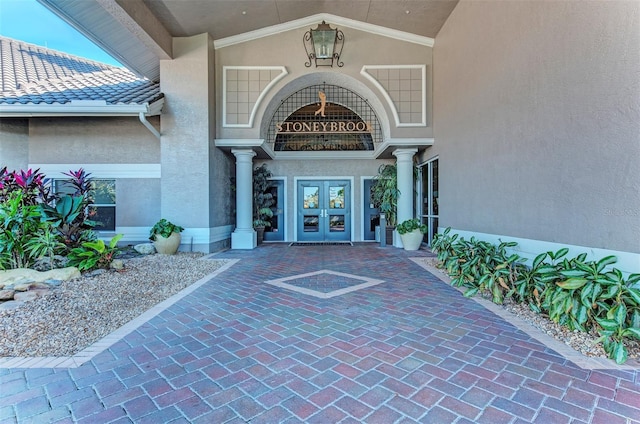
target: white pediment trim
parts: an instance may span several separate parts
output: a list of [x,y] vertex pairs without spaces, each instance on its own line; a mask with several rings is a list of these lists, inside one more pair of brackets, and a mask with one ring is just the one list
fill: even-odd
[[218,49],[250,41],[296,29],[315,26],[324,20],[332,26],[337,26],[341,29],[345,28],[349,28],[403,41],[421,45],[429,47],[433,47],[435,39],[385,27],[325,13],[318,14],[264,28],[225,38],[214,40],[214,48]]

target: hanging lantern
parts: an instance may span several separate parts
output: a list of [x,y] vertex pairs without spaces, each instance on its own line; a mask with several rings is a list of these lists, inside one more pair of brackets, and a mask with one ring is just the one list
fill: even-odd
[[344,42],[344,35],[342,31],[337,29],[333,29],[324,21],[314,29],[311,29],[304,34],[303,43],[307,54],[308,62],[305,62],[305,66],[310,68],[313,63],[317,66],[327,66],[332,67],[335,61],[338,67],[342,67],[344,63],[339,61]]

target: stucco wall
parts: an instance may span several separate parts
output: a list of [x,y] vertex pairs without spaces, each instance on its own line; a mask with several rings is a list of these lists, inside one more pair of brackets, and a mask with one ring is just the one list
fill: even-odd
[[161,185],[162,197],[162,216],[185,227],[195,229],[198,233],[195,249],[209,251],[209,232],[212,225],[231,225],[229,214],[230,184],[228,184],[230,172],[230,162],[223,152],[213,147],[215,128],[215,111],[212,100],[215,96],[213,78],[209,71],[212,65],[213,45],[208,33],[197,36],[173,39],[174,60],[161,60],[161,90],[165,95],[165,106],[163,111],[161,151],[162,175]]
[[[130,227],[150,227],[160,219],[160,179],[140,178],[116,179],[116,220],[117,226]],[[146,238],[141,238],[139,242],[147,242]]]
[[[305,67],[305,51],[302,41],[304,33],[310,28],[304,28],[272,35],[260,39],[216,49],[216,81],[218,87],[222,87],[222,66],[285,66],[288,74],[274,86],[257,110],[254,128],[248,129],[224,128],[220,125],[217,132],[217,138],[260,138],[260,124],[263,118],[269,120],[272,116],[263,116],[268,103],[278,91],[297,79],[316,73],[323,73],[323,80],[330,84],[344,85],[344,79],[349,78],[367,87],[367,91],[361,90],[359,94],[366,98],[377,97],[382,107],[381,114],[385,114],[392,124],[387,130],[390,137],[432,137],[432,47],[411,43],[348,28],[340,28],[345,33],[345,41],[341,59],[344,63],[344,67]],[[415,65],[426,64],[427,127],[409,127],[397,128],[393,121],[391,109],[378,88],[359,73],[364,65]],[[217,95],[217,104],[222,105],[222,94],[220,89]],[[221,106],[217,116],[221,123]],[[335,82],[331,75],[337,76]]]
[[0,118],[0,169],[6,166],[9,171],[23,169],[27,168],[28,162],[28,119],[18,119]]
[[[152,133],[139,122],[138,118],[120,117],[91,118],[87,117],[66,117],[64,118],[32,118],[29,122],[29,144],[28,163],[44,165],[44,172],[49,165],[57,169],[59,164],[70,165],[63,171],[74,170],[83,167],[95,178],[114,178],[116,182],[116,232],[121,227],[149,227],[160,218],[160,180],[156,178],[118,178],[118,173],[136,171],[136,164],[160,164],[160,142]],[[148,121],[158,129],[160,125],[159,117],[150,117]],[[58,172],[52,175],[47,173],[52,178],[65,178]],[[139,237],[134,241],[145,241],[147,237]],[[100,164],[98,168],[92,168],[91,164]],[[109,176],[105,177],[101,172],[108,172]],[[136,231],[142,235],[145,231]],[[135,165],[125,167],[119,165]]]
[[435,146],[425,152],[424,157],[440,155],[440,226],[479,232],[640,253],[640,52],[640,2],[610,2],[479,2],[463,0],[458,5],[436,38],[434,50],[434,126]]
[[[100,118],[80,117],[68,117],[66,118],[34,118],[30,120],[29,135],[30,139],[29,158],[29,163],[129,163],[156,164],[160,162],[160,144],[157,138],[135,118],[123,117],[104,117]],[[148,121],[158,128],[159,124],[159,117],[150,117]]]

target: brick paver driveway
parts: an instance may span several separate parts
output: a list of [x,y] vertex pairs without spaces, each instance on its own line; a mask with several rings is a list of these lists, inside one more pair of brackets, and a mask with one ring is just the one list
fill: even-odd
[[[584,370],[426,272],[408,258],[427,254],[374,245],[295,247],[267,245],[253,251],[226,251],[215,257],[239,259],[237,263],[78,368],[50,369],[0,369],[0,422],[166,423],[171,422],[217,423],[451,423],[640,423],[640,370]],[[331,291],[349,289],[363,283],[363,289],[327,298]],[[318,297],[290,290],[286,285],[323,293]],[[282,287],[264,282],[281,278]]]

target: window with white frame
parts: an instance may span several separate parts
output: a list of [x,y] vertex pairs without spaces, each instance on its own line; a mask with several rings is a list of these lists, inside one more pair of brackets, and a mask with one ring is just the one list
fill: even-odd
[[[115,231],[116,223],[116,187],[115,180],[111,179],[92,179],[92,192],[93,202],[91,206],[95,211],[95,215],[90,218],[98,224],[93,228],[97,231]],[[76,191],[64,180],[54,180],[54,190],[59,195],[73,194]]]

